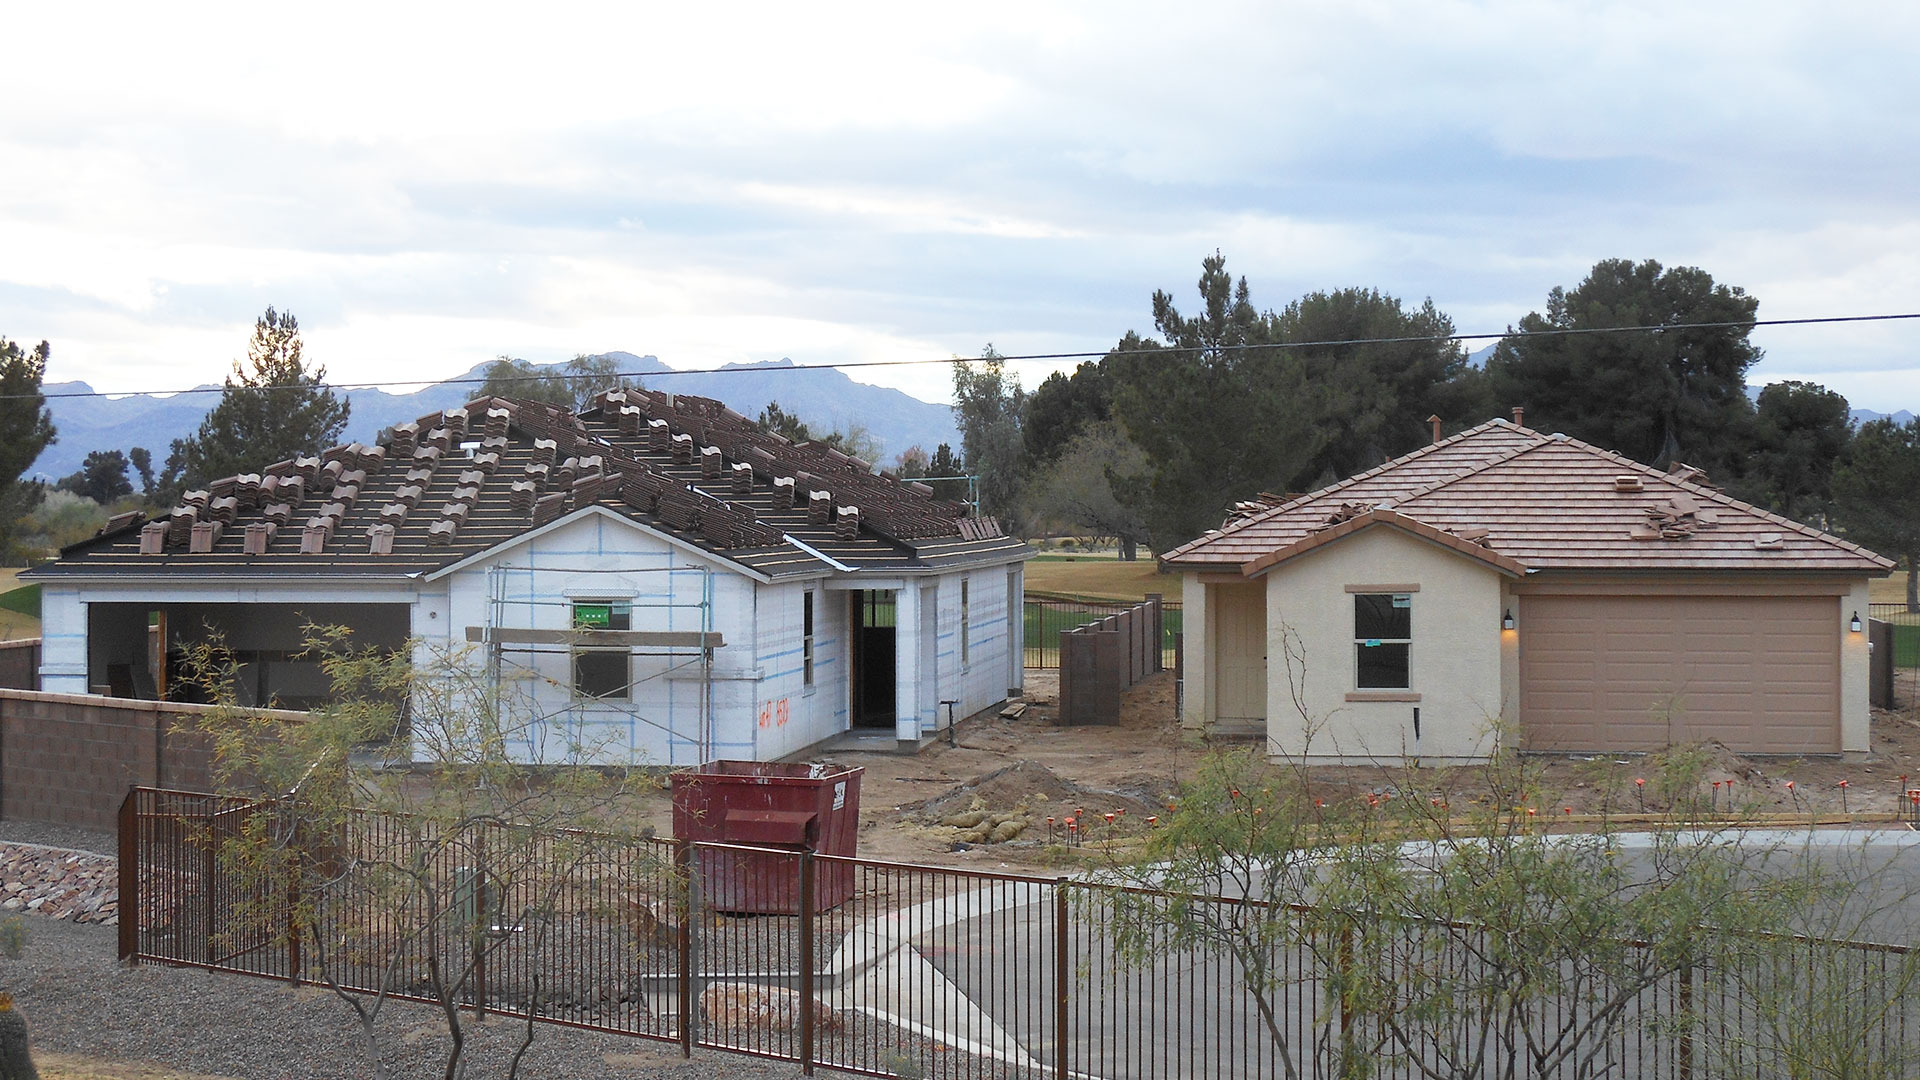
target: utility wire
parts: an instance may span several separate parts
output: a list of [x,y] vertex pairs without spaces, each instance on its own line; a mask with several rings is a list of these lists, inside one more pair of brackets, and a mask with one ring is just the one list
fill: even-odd
[[[1664,324],[1651,326],[1573,328],[1442,335],[1423,335],[1230,345],[1154,346],[1149,348],[1006,355],[990,358],[1005,362],[1096,359],[1119,353],[1131,356],[1394,344],[1443,341],[1470,341],[1680,331],[1920,320],[1920,312],[1893,314]],[[544,382],[579,379],[651,378],[711,374],[737,374],[916,366],[973,362],[989,358],[953,356],[942,358],[854,361],[778,366],[738,366],[634,372],[568,374],[560,371],[521,376],[287,384],[230,387],[237,390],[322,389],[348,390],[495,383]],[[128,391],[73,391],[52,393],[0,395],[0,400],[17,400],[38,396],[50,399],[181,395],[225,392],[230,388],[224,385],[170,390]]]

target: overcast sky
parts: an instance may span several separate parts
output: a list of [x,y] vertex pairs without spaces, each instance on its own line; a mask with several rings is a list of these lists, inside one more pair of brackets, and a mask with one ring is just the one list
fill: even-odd
[[[1900,4],[1521,4],[1415,3],[1052,5],[1018,4],[480,6],[294,5],[14,4],[0,20],[8,46],[0,102],[0,336],[54,344],[50,377],[122,392],[219,381],[268,304],[295,312],[313,357],[338,381],[446,377],[502,353],[543,361],[622,348],[684,367],[791,357],[798,363],[888,360],[1105,348],[1127,329],[1149,330],[1148,297],[1158,287],[1191,301],[1201,258],[1218,247],[1264,308],[1316,289],[1374,285],[1412,302],[1430,296],[1466,332],[1501,330],[1606,256],[1696,265],[1759,296],[1762,319],[1920,311],[1920,9]],[[1754,379],[1812,378],[1877,411],[1920,406],[1920,323],[1755,332],[1767,354]],[[858,373],[937,401],[949,390],[944,367]]]

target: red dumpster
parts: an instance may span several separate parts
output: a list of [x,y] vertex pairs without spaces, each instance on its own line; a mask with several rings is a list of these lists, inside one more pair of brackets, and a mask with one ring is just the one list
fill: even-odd
[[[861,768],[817,765],[720,760],[670,774],[675,838],[780,849],[788,851],[737,852],[704,848],[696,850],[703,902],[714,910],[732,913],[797,914],[800,909],[800,850],[847,857],[856,854]],[[852,866],[824,861],[815,865],[814,910],[826,910],[847,901],[855,888]]]

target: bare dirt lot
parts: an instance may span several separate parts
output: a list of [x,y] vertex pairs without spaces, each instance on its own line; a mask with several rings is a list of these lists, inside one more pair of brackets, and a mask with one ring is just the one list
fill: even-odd
[[[1026,713],[1013,720],[990,714],[960,724],[956,747],[937,744],[914,756],[835,751],[832,762],[864,768],[859,852],[863,857],[911,863],[1040,871],[1060,864],[1067,816],[1082,817],[1096,839],[1110,831],[1137,832],[1146,818],[1160,813],[1207,754],[1226,749],[1259,749],[1252,739],[1209,740],[1177,726],[1172,674],[1157,675],[1128,692],[1117,727],[1064,727],[1056,722],[1057,673],[1029,670]],[[1831,821],[1845,813],[1898,827],[1888,816],[1912,811],[1903,791],[1920,785],[1920,710],[1875,712],[1870,759],[1742,757],[1716,745],[1682,749],[1700,764],[1699,804],[1754,819]],[[1665,810],[1667,805],[1652,783],[1642,790],[1633,781],[1652,776],[1659,762],[1631,756],[1529,758],[1536,780],[1529,805],[1544,817]],[[1409,771],[1394,763],[1377,766],[1313,768],[1310,781],[1329,801],[1419,790],[1470,802],[1485,783],[1478,768]],[[658,824],[667,825],[663,795]]]

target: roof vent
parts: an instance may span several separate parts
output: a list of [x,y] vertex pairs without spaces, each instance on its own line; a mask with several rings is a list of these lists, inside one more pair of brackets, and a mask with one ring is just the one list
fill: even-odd
[[1518,427],[1524,428],[1524,406],[1514,406],[1512,410],[1513,424]]
[[1785,544],[1783,537],[1778,534],[1766,534],[1754,538],[1753,543],[1755,550],[1770,551],[1784,550]]
[[1630,474],[1621,474],[1614,477],[1614,491],[1621,493],[1639,493],[1646,490],[1641,476]]

